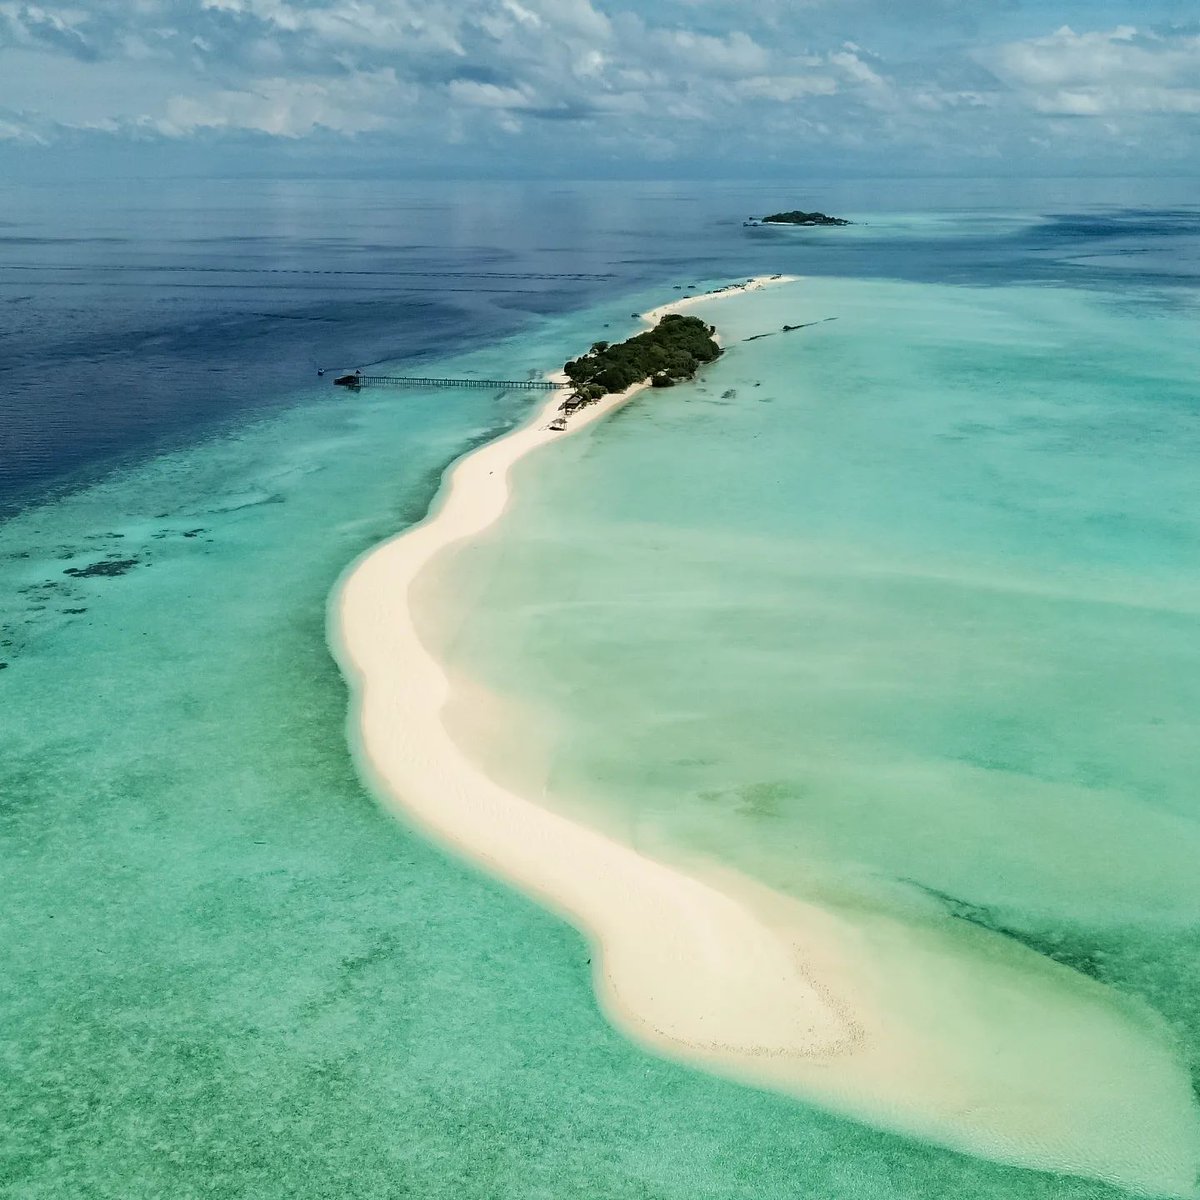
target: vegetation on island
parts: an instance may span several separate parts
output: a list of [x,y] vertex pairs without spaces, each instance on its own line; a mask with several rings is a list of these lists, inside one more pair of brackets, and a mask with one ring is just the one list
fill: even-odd
[[602,341],[596,342],[587,354],[566,363],[562,369],[575,390],[563,407],[567,411],[648,380],[656,387],[668,387],[681,380],[691,379],[701,365],[714,361],[723,352],[713,337],[716,328],[693,316],[667,314],[654,328],[615,345]]
[[799,210],[795,210],[762,217],[760,223],[803,225],[814,226],[844,226],[852,224],[849,220],[837,217],[830,216],[820,212],[806,212]]

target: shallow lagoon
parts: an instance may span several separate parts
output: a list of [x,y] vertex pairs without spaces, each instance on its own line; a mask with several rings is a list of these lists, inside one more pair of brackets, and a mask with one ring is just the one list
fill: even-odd
[[[645,395],[609,422],[519,467],[514,508],[495,534],[457,556],[423,598],[431,634],[465,680],[474,709],[451,712],[461,739],[509,781],[655,855],[698,868],[720,863],[838,912],[878,913],[961,940],[961,954],[989,956],[1014,943],[1093,979],[1166,1018],[1181,1056],[1193,1060],[1197,1044],[1194,862],[1200,849],[1193,722],[1200,649],[1196,626],[1195,385],[1200,359],[1188,337],[1190,317],[1138,295],[814,280],[701,310],[718,322],[731,350],[695,389]],[[815,320],[823,323],[749,342],[738,340]]]

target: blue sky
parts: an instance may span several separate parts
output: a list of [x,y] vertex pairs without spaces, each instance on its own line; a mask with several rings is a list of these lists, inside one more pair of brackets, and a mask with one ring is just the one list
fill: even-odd
[[221,164],[237,169],[353,161],[402,172],[546,176],[782,173],[815,165],[855,173],[1195,173],[1200,170],[1200,5],[1194,0],[1096,0],[1056,4],[987,0],[441,0],[81,0],[65,4],[0,0],[0,146],[29,163],[42,158]]

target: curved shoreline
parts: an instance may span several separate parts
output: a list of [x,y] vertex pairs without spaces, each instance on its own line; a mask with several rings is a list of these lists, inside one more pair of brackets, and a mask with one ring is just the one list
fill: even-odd
[[[854,1023],[813,985],[795,960],[794,947],[745,907],[722,892],[503,789],[462,756],[439,720],[450,689],[445,672],[423,646],[407,611],[407,590],[428,563],[444,548],[489,528],[507,507],[509,472],[519,459],[563,434],[547,429],[565,393],[557,392],[526,425],[474,451],[449,470],[427,520],[376,548],[352,566],[337,590],[331,644],[347,678],[357,685],[351,724],[363,767],[372,776],[381,795],[428,831],[540,899],[589,934],[599,949],[595,981],[609,1011],[636,1037],[705,1054],[757,1057],[838,1052],[853,1038]],[[566,432],[575,432],[601,419],[650,385],[643,383],[604,398],[572,416]],[[706,297],[690,296],[643,314],[646,323]],[[406,665],[403,672],[372,672],[369,662],[382,660]],[[753,290],[771,281],[757,279],[719,293]],[[747,1027],[762,1031],[750,1041],[743,1036]]]
[[[521,458],[560,436],[546,427],[562,397],[558,393],[528,424],[470,453],[449,470],[426,520],[370,551],[349,568],[334,593],[330,611],[330,643],[352,690],[349,725],[360,768],[390,807],[444,844],[536,898],[586,933],[595,947],[593,978],[602,1006],[617,1026],[652,1050],[753,1083],[791,1092],[863,1120],[1005,1162],[1115,1180],[1148,1192],[1185,1195],[1178,1129],[1159,1131],[1134,1151],[1058,1128],[1042,1128],[1048,1101],[1022,1080],[997,1097],[992,1077],[975,1078],[955,1057],[956,1045],[927,1044],[888,1011],[890,979],[870,961],[875,931],[856,928],[822,909],[783,897],[731,874],[710,882],[645,857],[629,847],[499,786],[461,753],[441,719],[451,689],[445,671],[422,644],[409,611],[409,588],[437,554],[495,524],[507,506],[509,472]],[[569,420],[568,433],[596,422],[648,385],[643,384],[584,409]],[[1077,1004],[1099,1032],[1109,1032],[1099,988],[1084,980]],[[644,315],[651,323],[667,312],[717,297],[710,293],[682,298]],[[1148,1049],[1149,1033],[1121,1044],[1116,1064]],[[790,280],[754,280],[718,296]],[[1163,1087],[1171,1082],[1169,1064],[1155,1062]],[[1056,1025],[1067,1029],[1075,1011],[1067,1004]],[[918,962],[930,949],[913,943]]]

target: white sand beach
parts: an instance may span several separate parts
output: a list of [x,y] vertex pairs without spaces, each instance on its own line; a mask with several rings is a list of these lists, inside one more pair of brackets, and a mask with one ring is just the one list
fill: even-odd
[[696,304],[758,291],[765,287],[779,286],[798,282],[800,277],[793,275],[777,274],[779,275],[754,277],[742,283],[728,285],[705,292],[691,292],[677,299],[656,307],[642,315],[642,319],[652,327],[668,313],[680,311]]
[[[1158,1028],[1121,1009],[1099,985],[1046,961],[1041,990],[1020,984],[1008,950],[970,980],[956,978],[938,937],[876,917],[856,923],[716,869],[691,874],[660,862],[498,785],[454,743],[442,719],[451,689],[446,671],[422,643],[409,610],[412,584],[440,553],[496,523],[508,504],[510,471],[524,457],[601,420],[641,389],[635,388],[577,412],[563,434],[548,429],[562,397],[557,392],[529,424],[471,453],[449,470],[429,518],[363,556],[344,576],[330,607],[330,640],[353,691],[350,727],[363,772],[396,812],[457,852],[547,904],[590,938],[596,988],[605,1012],[628,1035],[654,1050],[757,1085],[782,1090],[871,1122],[1002,1161],[1108,1179],[1150,1194],[1189,1195],[1198,1157],[1185,1077]],[[711,293],[681,298],[644,314],[650,324],[672,310],[714,300]],[[720,298],[793,279],[762,277],[720,292]],[[1179,1094],[1168,1121],[1158,1096]]]

